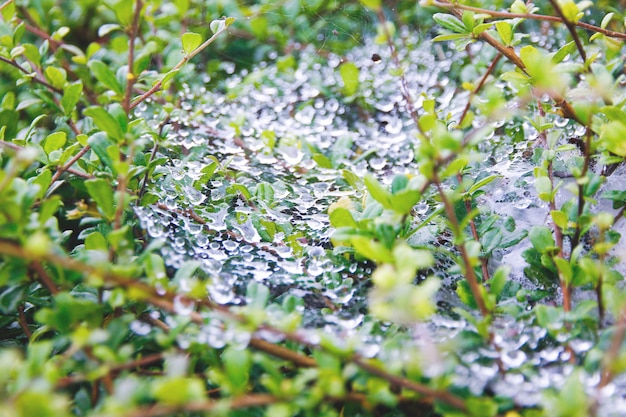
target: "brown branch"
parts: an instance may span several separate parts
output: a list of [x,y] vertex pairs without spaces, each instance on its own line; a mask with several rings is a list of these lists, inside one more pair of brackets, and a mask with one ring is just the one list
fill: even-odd
[[[215,41],[219,35],[227,29],[226,23],[221,28],[221,29],[214,33],[210,38],[187,55],[184,56],[168,73],[168,74],[176,72],[186,64],[190,60],[199,53]],[[161,78],[146,92],[134,100],[130,105],[128,110],[131,110],[160,90],[163,86],[163,82]]]
[[568,30],[572,36],[580,55],[584,62],[586,62],[586,53],[583,46],[581,41],[576,31],[576,27],[574,22],[572,22],[566,18],[560,6],[556,0],[549,0],[556,12],[558,14],[562,21],[566,26]]
[[[109,370],[109,374],[119,373],[124,370],[129,370],[139,368],[163,360],[163,353],[156,353],[128,362],[118,365],[112,366]],[[90,375],[81,374],[60,378],[55,385],[59,388],[65,388],[75,384],[86,382],[93,380],[88,376]]]
[[[561,18],[554,16],[535,14],[521,14],[496,11],[455,3],[454,4],[443,1],[432,1],[431,5],[438,7],[448,9],[458,9],[472,11],[481,14],[485,14],[490,16],[493,18],[499,18],[512,19],[516,18],[554,22],[559,23],[564,23]],[[572,22],[574,25],[584,29],[603,34],[610,37],[626,39],[626,33],[616,32],[583,22],[579,21],[580,22]]]
[[133,87],[136,80],[136,76],[133,72],[135,53],[135,42],[137,35],[139,23],[139,19],[143,5],[143,0],[136,0],[135,5],[135,9],[132,23],[128,34],[129,36],[128,67],[128,71],[126,79],[127,83],[122,106],[128,116],[130,112],[130,104]]
[[626,311],[622,310],[620,314],[618,322],[615,325],[615,332],[612,338],[609,350],[603,357],[600,381],[596,388],[596,395],[594,400],[590,407],[590,415],[595,417],[598,411],[601,392],[614,378],[615,374],[612,368],[617,361],[620,354],[620,350],[626,335]]
[[471,98],[475,95],[481,90],[485,83],[487,79],[493,72],[502,55],[501,53],[498,53],[491,63],[486,72],[481,79],[479,83],[472,92],[470,96],[458,123],[460,127],[461,126],[470,108],[471,104]]
[[[224,406],[224,402],[219,400],[211,400],[207,401],[192,402],[176,406],[162,405],[157,405],[139,408],[120,414],[123,417],[153,417],[173,415],[177,415],[183,412],[197,412],[209,413],[219,409]],[[248,394],[248,395],[233,399],[228,401],[228,409],[231,410],[265,406],[286,401],[284,399],[268,394]]]
[[45,286],[52,295],[55,295],[59,293],[59,291],[55,284],[43,267],[40,261],[32,261],[31,266],[36,272],[38,276],[38,280]]
[[[8,64],[14,67],[23,73],[30,76],[32,74],[28,70],[15,61],[4,57],[0,55],[0,61]],[[46,81],[38,77],[29,77],[32,81],[42,85],[52,91],[62,95],[63,91],[53,86]]]
[[20,326],[29,340],[32,336],[32,333],[29,328],[28,326],[28,322],[24,311],[24,305],[20,304],[17,309],[18,311],[18,321]]
[[395,385],[441,401],[453,406],[458,409],[463,411],[467,411],[467,407],[464,401],[460,398],[448,392],[435,390],[426,386],[404,378],[389,373],[383,369],[361,358],[353,358],[352,361],[362,369],[373,375],[377,376],[386,380]]
[[63,166],[58,168],[58,169],[53,176],[51,180],[50,185],[54,184],[64,172],[68,171],[73,164],[75,163],[85,154],[91,149],[89,145],[87,145],[80,151],[71,159]]
[[[472,265],[464,243],[462,242],[456,245],[460,252],[463,261],[465,272],[465,277],[469,285],[476,302],[483,317],[488,317],[490,312],[486,305],[485,301],[483,297],[479,283]],[[433,182],[437,189],[443,204],[447,216],[456,239],[461,232],[457,218],[452,205],[450,201],[445,194],[440,181],[435,174],[435,178],[433,178]]]
[[[133,288],[136,297],[141,298],[149,303],[172,313],[176,313],[172,300],[177,297],[181,298],[185,301],[193,302],[213,310],[231,319],[244,323],[249,320],[244,317],[233,312],[226,306],[220,305],[208,299],[193,300],[170,292],[158,293],[156,289],[136,279],[120,275],[110,271],[80,262],[66,256],[49,253],[41,256],[26,252],[23,248],[16,243],[5,239],[0,239],[0,254],[28,260],[49,262],[63,268],[88,275],[99,276],[106,282],[126,288]],[[380,377],[384,378],[393,383],[424,395],[432,395],[436,398],[445,401],[458,408],[465,410],[465,406],[462,400],[450,393],[434,390],[427,386],[384,371],[367,363],[358,354],[347,358],[366,371]],[[250,346],[271,355],[291,362],[298,366],[309,367],[317,365],[314,359],[291,350],[282,346],[272,344],[256,336],[251,336]],[[285,332],[266,325],[260,325],[258,330],[265,330],[281,335],[285,339],[313,349],[325,349],[307,340],[295,333]],[[205,318],[193,310],[188,317],[197,324],[204,324]]]
[[[515,52],[513,48],[505,46],[496,40],[495,38],[485,31],[476,36],[481,40],[487,43],[493,47],[521,70],[524,74],[529,75],[523,62],[519,56]],[[549,92],[550,97],[554,100],[557,106],[560,107],[563,113],[564,117],[571,119],[582,125],[585,125],[577,115],[570,103],[565,100],[561,95],[555,92]],[[448,8],[455,17],[462,19],[462,14],[461,9],[469,10],[467,8],[461,7],[457,4],[453,5],[449,3],[435,2],[437,6]]]
[[139,316],[139,320],[151,325],[160,329],[166,333],[169,333],[170,329],[170,327],[164,322],[151,316],[149,313],[145,312]]

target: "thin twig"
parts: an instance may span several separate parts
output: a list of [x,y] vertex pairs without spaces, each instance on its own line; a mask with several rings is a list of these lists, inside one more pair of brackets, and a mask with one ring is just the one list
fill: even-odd
[[[50,253],[40,256],[29,253],[16,243],[5,239],[0,239],[0,254],[28,260],[49,262],[60,267],[87,275],[100,276],[105,282],[126,288],[132,288],[147,302],[172,313],[177,313],[172,300],[178,298],[184,301],[193,302],[213,310],[233,320],[245,323],[249,320],[243,316],[233,312],[228,307],[216,303],[206,298],[195,300],[170,292],[160,293],[154,288],[134,278],[123,276],[107,270],[78,261],[69,257]],[[348,360],[353,362],[366,371],[412,391],[436,398],[462,410],[467,409],[463,400],[450,393],[443,391],[434,390],[427,386],[387,372],[371,365],[358,355],[352,355]],[[298,366],[307,367],[318,366],[314,359],[282,346],[273,344],[253,335],[250,341],[250,346],[273,356],[287,360]],[[282,336],[285,340],[289,340],[312,349],[325,349],[295,333],[285,332],[267,325],[259,325],[258,329]],[[193,310],[189,315],[190,320],[198,324],[204,324],[205,320],[203,316]]]
[[[4,62],[16,68],[23,73],[30,76],[32,74],[29,71],[14,60],[11,60],[0,55],[0,61]],[[53,86],[46,81],[40,78],[35,76],[36,77],[30,77],[31,80],[44,86],[50,90],[59,94],[63,94],[63,91]]]
[[[225,24],[217,31],[206,41],[201,45],[187,55],[183,56],[183,57],[168,73],[172,73],[179,70],[181,68],[190,60],[207,47],[215,41],[219,35],[227,29],[227,25]],[[148,91],[137,98],[129,105],[129,110],[133,109],[138,105],[150,97],[162,88],[163,84],[162,79],[159,79]]]
[[480,91],[484,85],[487,79],[493,72],[497,64],[502,57],[502,53],[497,53],[497,54],[492,61],[486,72],[481,79],[479,83],[472,92],[470,96],[458,123],[459,126],[461,126],[469,110],[471,105],[471,101],[472,97],[476,95]]
[[562,9],[556,0],[549,0],[556,12],[562,20],[562,21],[566,26],[573,38],[583,62],[586,62],[586,53],[583,46],[581,41],[576,31],[575,23],[568,20],[564,14]]
[[90,150],[90,145],[86,145],[86,146],[64,165],[58,168],[51,180],[50,185],[54,184],[64,172],[68,171],[73,164],[77,162],[80,158]]
[[[144,407],[135,409],[129,412],[120,414],[123,417],[155,417],[173,415],[178,415],[184,412],[191,413],[210,413],[220,409],[224,406],[224,402],[217,400],[207,400],[209,401],[190,402],[180,405],[157,405]],[[248,395],[232,399],[228,401],[228,410],[233,410],[242,409],[265,406],[286,401],[287,400],[268,394],[248,394]]]
[[[528,75],[526,68],[520,57],[516,54],[514,49],[506,46],[497,41],[497,40],[486,31],[479,34],[477,38],[489,44],[508,59],[511,62],[521,70],[524,74]],[[574,109],[568,101],[556,92],[552,91],[548,93],[553,100],[554,100],[557,106],[561,108],[564,116],[577,122],[582,125],[585,125],[577,115]],[[461,20],[462,14],[461,9],[467,10],[467,8],[459,7],[456,3],[453,5],[449,3],[435,2],[438,6],[448,8],[453,15]]]
[[384,31],[388,47],[389,48],[392,60],[399,74],[401,93],[406,103],[407,109],[409,114],[418,130],[423,134],[424,134],[419,124],[419,118],[413,101],[410,92],[406,78],[395,46],[390,32],[386,24],[386,20],[383,9],[379,8],[377,11],[377,16]]
[[59,293],[59,291],[55,284],[43,267],[40,261],[35,261],[31,263],[31,267],[37,272],[38,279],[48,290],[53,296]]
[[32,338],[32,333],[29,328],[28,326],[28,322],[24,311],[24,305],[20,304],[17,309],[18,311],[18,321],[21,327],[28,339]]
[[[564,23],[561,18],[554,16],[535,14],[523,14],[495,11],[456,3],[452,3],[441,1],[432,1],[431,5],[442,8],[450,9],[454,8],[458,9],[472,11],[481,14],[485,14],[495,18],[515,19],[516,18],[554,22],[559,23]],[[584,29],[603,34],[610,37],[626,39],[626,33],[617,32],[609,30],[590,24],[580,21],[573,23],[573,24]]]
[[[480,286],[463,241],[456,245],[460,252],[463,262],[463,266],[465,270],[465,277],[469,285],[476,302],[483,317],[489,317],[490,312],[486,305]],[[456,239],[462,232],[460,229],[458,220],[451,202],[446,195],[441,184],[441,182],[435,173],[435,178],[433,178],[433,182],[438,191],[440,197],[444,206],[445,211],[453,230],[452,231]]]
[[130,112],[130,104],[133,87],[136,80],[136,76],[133,71],[135,55],[135,42],[137,35],[139,23],[139,19],[143,5],[143,0],[136,0],[135,5],[135,9],[132,23],[128,34],[129,38],[128,64],[128,71],[126,81],[127,81],[125,93],[123,101],[123,108],[128,116]]

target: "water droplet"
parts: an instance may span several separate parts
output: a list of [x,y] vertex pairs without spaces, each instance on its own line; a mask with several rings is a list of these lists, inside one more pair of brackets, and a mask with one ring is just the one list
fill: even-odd
[[130,324],[130,329],[136,334],[140,336],[144,336],[148,334],[151,330],[151,326],[148,324],[138,320],[133,320]]
[[173,304],[174,310],[177,314],[185,316],[190,315],[194,311],[195,307],[195,303],[191,300],[182,297],[178,295],[173,299]]

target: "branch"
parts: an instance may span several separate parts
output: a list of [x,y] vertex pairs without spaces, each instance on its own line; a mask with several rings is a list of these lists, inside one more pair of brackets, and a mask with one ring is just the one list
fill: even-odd
[[[173,73],[177,71],[181,68],[190,60],[207,47],[215,41],[220,34],[226,30],[228,26],[225,24],[216,32],[205,42],[190,53],[182,58],[164,77],[168,74]],[[153,87],[149,89],[146,93],[135,99],[129,107],[129,111],[133,109],[142,102],[150,97],[162,88],[163,82],[162,79],[155,83]]]
[[[496,40],[495,38],[485,31],[478,35],[478,39],[479,39],[489,44],[508,59],[525,74],[528,75],[526,68],[522,60],[515,52],[513,48],[507,47]],[[582,125],[585,125],[577,115],[570,103],[557,93],[551,92],[550,94],[551,98],[555,101],[556,105],[562,109],[564,117],[571,119]],[[459,5],[452,5],[448,3],[435,2],[438,6],[448,8],[453,15],[459,19],[462,19],[462,14],[461,9],[468,9],[461,7],[455,7]]]
[[[521,14],[495,11],[491,10],[459,4],[453,4],[442,1],[432,1],[428,4],[438,7],[448,9],[457,9],[466,10],[488,15],[494,18],[500,18],[511,19],[518,18],[551,22],[564,23],[562,18],[554,16],[535,14]],[[570,22],[575,26],[611,37],[622,39],[626,39],[626,33],[616,32],[583,22],[579,21],[580,22]]]
[[198,412],[209,413],[214,411],[223,409],[226,401],[228,401],[228,410],[242,409],[269,405],[285,401],[284,399],[268,394],[250,394],[245,396],[230,400],[213,400],[188,403],[176,406],[158,405],[150,406],[136,409],[120,415],[124,417],[153,417],[173,415],[184,412]]
[[123,101],[123,107],[127,114],[128,115],[130,111],[130,105],[132,90],[137,76],[133,73],[135,50],[135,40],[137,36],[140,15],[143,7],[143,0],[136,0],[133,20],[129,32],[128,70],[126,89]]
[[[171,292],[159,293],[151,286],[132,278],[120,275],[110,271],[77,261],[64,255],[49,253],[41,256],[27,252],[16,243],[5,239],[0,239],[0,254],[28,260],[46,261],[63,268],[81,273],[85,275],[98,276],[106,282],[133,289],[135,294],[147,302],[171,313],[176,313],[173,303],[174,298],[178,297],[185,301],[193,302],[218,312],[231,319],[244,323],[248,321],[246,317],[233,312],[226,306],[218,304],[206,298],[196,300],[180,296]],[[424,395],[428,395],[446,402],[462,410],[466,409],[463,400],[447,392],[435,390],[427,386],[387,372],[370,364],[358,355],[352,355],[348,360],[353,362],[367,372],[385,379],[394,384]],[[278,345],[273,344],[253,335],[249,344],[254,348],[302,367],[313,367],[318,365],[314,359]],[[285,332],[267,325],[260,325],[258,329],[272,332],[308,348],[328,350],[314,343],[295,333]],[[192,311],[189,316],[192,321],[197,324],[204,324],[205,320],[201,314]],[[132,417],[142,417],[144,414],[132,415]],[[145,414],[149,416],[154,414]]]
[[560,6],[556,0],[549,0],[556,12],[558,14],[562,21],[566,26],[572,36],[580,55],[584,62],[586,62],[586,54],[584,48],[580,39],[576,31],[576,27],[574,23],[568,20],[565,16]]
[[[0,55],[0,61],[4,62],[16,68],[20,71],[29,76],[32,74],[30,72],[15,61],[4,57]],[[46,81],[35,76],[36,77],[30,77],[32,81],[40,84],[44,86],[50,90],[59,94],[63,94],[63,91],[53,86]]]

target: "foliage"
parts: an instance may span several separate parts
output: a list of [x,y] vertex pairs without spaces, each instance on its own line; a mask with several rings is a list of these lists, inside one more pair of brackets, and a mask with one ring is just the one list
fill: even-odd
[[[6,416],[307,415],[575,416],[612,414],[606,392],[625,388],[616,382],[624,371],[626,314],[620,233],[626,198],[619,181],[626,152],[623,49],[624,11],[610,2],[560,0],[538,5],[523,1],[467,2],[296,1],[218,2],[122,0],[62,2],[4,0],[0,5],[0,296],[0,408]],[[400,130],[410,132],[402,163],[376,171],[382,149],[356,141],[358,128],[380,122],[384,131],[393,132],[392,119],[378,113],[400,114]],[[546,216],[526,227],[490,208],[490,200],[509,179],[532,191],[535,207],[545,208]],[[451,61],[446,82],[418,93],[410,72],[431,70],[413,61],[418,49],[409,33],[417,29],[432,53]],[[306,112],[322,107],[345,118],[324,144],[306,137],[314,117]],[[369,39],[380,48],[368,58],[370,67],[384,62],[397,100],[390,109],[378,93],[387,87],[354,51]],[[519,149],[531,168],[516,178],[490,169],[506,145]],[[261,130],[247,113],[228,110],[254,107],[247,95],[254,94],[283,119]],[[536,388],[536,399],[520,398],[518,388],[551,367],[564,375]],[[522,277],[501,259],[516,252],[524,260]],[[223,242],[240,251],[237,259],[218,249]],[[468,104],[459,110],[448,108],[452,95]],[[253,278],[224,268],[261,271]],[[273,267],[255,270],[259,258]],[[520,342],[512,350],[502,335]],[[541,349],[541,360],[523,360]],[[312,206],[321,200],[324,213]]]

